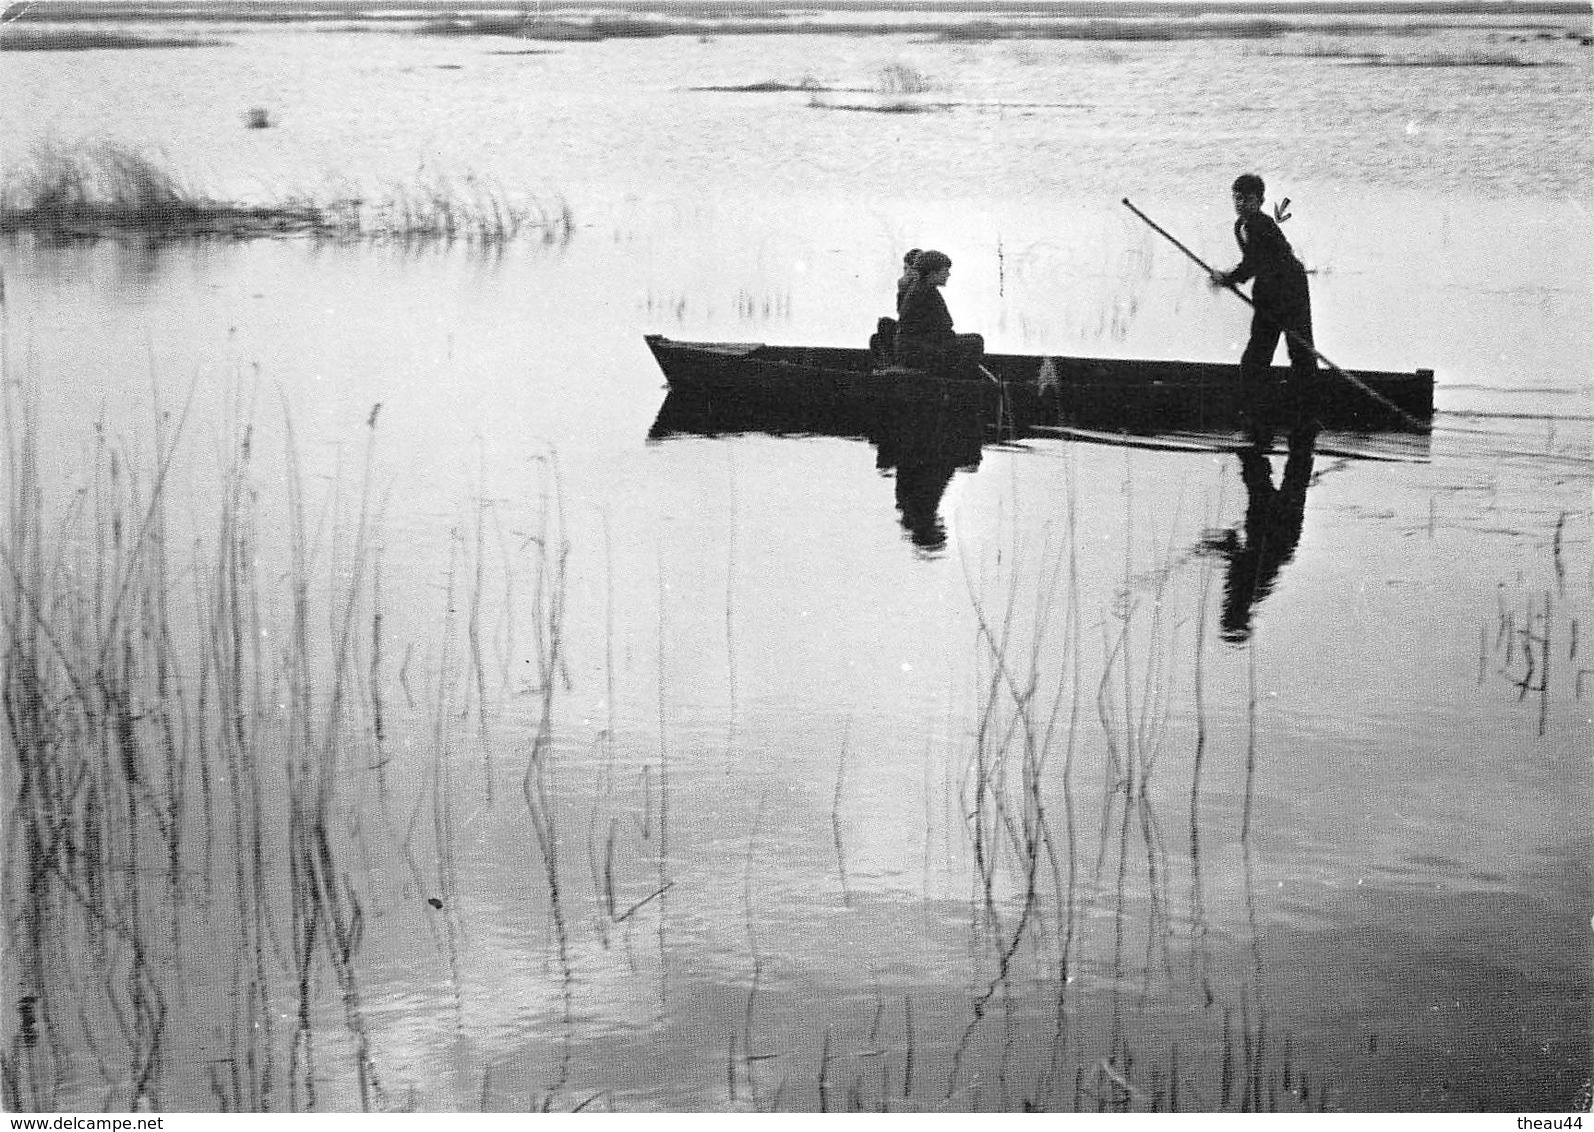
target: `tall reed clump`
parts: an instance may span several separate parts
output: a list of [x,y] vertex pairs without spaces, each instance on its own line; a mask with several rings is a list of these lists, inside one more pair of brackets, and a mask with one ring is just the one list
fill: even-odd
[[[1074,488],[1071,480],[1059,538],[1047,524],[1039,550],[1016,545],[1001,557],[1008,564],[1036,559],[1041,567],[1028,597],[1019,570],[1012,565],[980,584],[965,570],[977,628],[979,702],[962,802],[981,909],[975,932],[992,957],[989,980],[973,1002],[969,1020],[955,1043],[945,1086],[946,1100],[968,1091],[989,1057],[980,1046],[998,1037],[994,1005],[1008,1004],[1014,992],[1013,967],[1025,940],[1043,959],[1057,1027],[1037,1079],[1015,1085],[1044,1107],[1057,1088],[1065,1043],[1070,970],[1075,950],[1080,877],[1073,776],[1081,719],[1082,640],[1077,567]],[[979,595],[994,587],[997,604],[989,606]],[[1061,792],[1062,811],[1051,808]]]
[[[0,1059],[0,1078],[8,1107],[52,1108],[59,1081],[85,1071],[81,1061],[91,1053],[120,1107],[137,1108],[158,1104],[159,1072],[169,1037],[164,965],[182,945],[170,894],[184,884],[181,855],[194,735],[185,727],[177,655],[166,598],[172,581],[162,500],[171,456],[171,437],[157,433],[151,468],[139,473],[102,436],[87,481],[79,486],[66,518],[78,535],[70,548],[58,542],[41,487],[35,410],[9,383],[4,386],[8,492],[6,500],[3,694],[7,733],[6,784],[12,807],[4,876],[8,982],[17,991],[20,1019]],[[77,1028],[82,1040],[68,1040],[62,1028]]]
[[[369,624],[373,532],[369,452],[353,532],[321,562],[287,431],[289,558],[281,574],[268,569],[258,528],[262,500],[253,483],[254,426],[245,415],[230,430],[215,511],[174,502],[178,448],[187,412],[154,411],[153,438],[144,446],[97,426],[81,479],[62,495],[41,473],[42,432],[36,391],[4,383],[7,485],[3,561],[5,785],[11,816],[3,877],[6,933],[5,984],[18,1004],[0,1051],[0,1094],[11,1109],[315,1108],[318,1084],[332,1074],[354,1081],[363,1108],[384,1101],[364,1018],[358,973],[364,918],[345,786],[350,759],[370,746],[369,697],[356,669],[360,628]],[[325,1035],[323,987],[335,987],[345,1034],[341,1044]],[[214,514],[214,528],[176,531],[186,515]],[[194,556],[180,561],[175,550],[191,536]]]
[[1514,586],[1497,582],[1497,614],[1481,623],[1477,684],[1483,687],[1490,672],[1513,690],[1518,701],[1532,706],[1538,738],[1546,737],[1557,714],[1551,704],[1564,708],[1584,699],[1593,670],[1587,664],[1587,647],[1578,640],[1588,617],[1589,599],[1594,596],[1594,570],[1568,569],[1568,558],[1575,560],[1575,548],[1586,545],[1586,517],[1561,511],[1549,535],[1549,564],[1539,566],[1538,577],[1528,581],[1520,571]]
[[923,73],[910,65],[899,62],[894,62],[880,68],[876,74],[875,89],[877,93],[884,95],[904,95],[928,93],[932,88],[932,83]]
[[492,248],[526,236],[549,246],[565,243],[573,233],[574,215],[565,200],[515,199],[489,179],[473,173],[454,175],[422,170],[412,182],[394,183],[382,192],[368,196],[349,196],[321,203],[306,199],[301,205],[318,216],[317,234],[413,243],[457,243]]
[[30,232],[61,238],[130,233],[161,239],[208,237],[242,238],[294,234],[326,239],[462,245],[493,249],[518,239],[533,238],[548,246],[565,243],[573,233],[574,215],[564,199],[511,193],[475,172],[456,175],[424,171],[375,194],[342,192],[299,193],[261,202],[217,200],[180,177],[162,160],[117,142],[99,141],[68,145],[50,143],[34,146],[30,159],[11,168],[0,181],[0,232]]
[[[1051,967],[1052,1046],[1029,1082],[1009,1074],[1024,1103],[1047,1109],[1077,1105],[1100,1093],[1116,1109],[1127,1095],[1112,1079],[1125,1079],[1134,1056],[1118,987],[1132,977],[1133,940],[1145,939],[1145,964],[1165,964],[1168,947],[1167,856],[1150,789],[1174,686],[1171,653],[1178,626],[1172,615],[1171,565],[1137,572],[1127,532],[1137,529],[1126,498],[1123,586],[1104,621],[1096,704],[1100,733],[1093,736],[1084,712],[1086,650],[1078,570],[1074,488],[1071,480],[1067,506],[1056,528],[1045,526],[1039,551],[1015,545],[996,579],[1000,609],[987,608],[970,584],[984,665],[964,812],[995,966],[956,1048],[947,1098],[983,1063],[974,1041],[986,1023],[993,1000],[1013,993],[1011,971],[1025,937]],[[1091,1073],[1095,1088],[1070,1097],[1067,1065],[1094,1056],[1075,1031],[1074,1014],[1084,1007],[1070,988],[1083,951],[1094,941],[1096,958],[1105,946],[1114,973],[1105,1034],[1107,1050]],[[1076,762],[1084,755],[1100,763],[1102,775],[1094,840],[1086,808],[1077,804]],[[1088,940],[1089,925],[1111,920],[1111,941]],[[1026,584],[1018,566],[1038,561],[1039,573]],[[1173,562],[1172,548],[1163,548],[1162,563]],[[1145,870],[1144,882],[1134,876],[1135,864]]]
[[[217,39],[190,37],[137,35],[123,32],[62,27],[35,30],[8,28],[0,38],[0,51],[90,51],[152,49],[176,49],[194,47],[225,46],[227,42]],[[7,18],[7,9],[0,7],[0,27],[15,21]],[[13,11],[27,6],[11,5]]]
[[[1224,984],[1216,978],[1201,883],[1203,761],[1210,760],[1202,683],[1211,565],[1176,545],[1177,515],[1165,538],[1154,536],[1147,563],[1136,544],[1146,524],[1125,487],[1122,581],[1109,606],[1092,619],[1081,608],[1073,479],[1064,508],[1035,538],[1004,548],[995,570],[968,580],[978,640],[977,708],[960,807],[972,864],[973,947],[985,957],[961,1026],[939,1034],[904,1012],[905,1068],[900,1090],[876,1070],[846,1076],[834,1067],[863,1061],[827,1040],[819,1068],[821,1106],[882,1111],[910,1103],[910,1078],[921,1082],[911,1104],[1043,1111],[1297,1111],[1327,1104],[1327,1094],[1295,1064],[1292,1039],[1267,1017],[1259,970]],[[1176,696],[1193,675],[1196,719],[1189,783],[1189,935],[1181,930],[1174,873],[1185,865],[1165,834],[1166,762],[1176,754]],[[1079,797],[1083,766],[1100,769],[1094,804]],[[1186,668],[1179,643],[1192,618],[1197,620],[1193,664]],[[1089,620],[1101,625],[1099,657],[1086,639]],[[1243,869],[1249,908],[1253,908],[1248,854]],[[1093,714],[1084,706],[1089,686],[1096,692]],[[1200,576],[1186,579],[1186,567],[1198,560]]]
[[113,141],[74,145],[41,144],[34,147],[30,161],[13,166],[0,181],[0,231],[31,230],[58,232],[90,227],[127,227],[162,232],[193,223],[221,207],[182,181],[177,174],[150,155]]

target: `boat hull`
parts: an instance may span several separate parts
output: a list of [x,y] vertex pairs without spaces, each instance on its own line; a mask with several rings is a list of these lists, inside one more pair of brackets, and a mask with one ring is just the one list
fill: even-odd
[[[1263,405],[1248,404],[1242,399],[1237,365],[1220,363],[987,354],[982,371],[965,376],[938,376],[897,367],[876,369],[869,351],[859,349],[681,342],[651,334],[646,340],[671,389],[701,395],[730,395],[745,403],[827,406],[850,404],[890,405],[928,400],[981,413],[997,413],[1017,424],[1056,424],[1134,432],[1229,429],[1241,426],[1249,413],[1264,413],[1274,420],[1287,420],[1292,410],[1286,388],[1289,367],[1277,366]],[[1323,427],[1355,431],[1426,431],[1433,414],[1433,372],[1349,371],[1355,382],[1325,368],[1318,377],[1317,416]]]
[[677,342],[657,335],[646,339],[672,390],[699,395],[734,395],[741,404],[796,404],[817,409],[878,405],[885,406],[931,402],[951,403],[975,410],[995,407],[1002,393],[997,381],[983,375],[944,377],[900,367],[875,369],[869,351],[826,347],[784,347],[755,344]]

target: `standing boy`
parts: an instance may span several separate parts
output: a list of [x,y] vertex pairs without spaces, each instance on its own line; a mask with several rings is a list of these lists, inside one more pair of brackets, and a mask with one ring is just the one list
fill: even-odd
[[1316,357],[1314,353],[1310,296],[1305,269],[1293,252],[1277,221],[1286,218],[1287,200],[1275,209],[1276,220],[1262,210],[1266,185],[1256,174],[1244,174],[1233,181],[1232,196],[1237,218],[1233,228],[1243,259],[1232,271],[1213,275],[1214,285],[1231,286],[1254,279],[1252,294],[1253,316],[1250,337],[1239,366],[1247,410],[1261,433],[1271,434],[1266,406],[1271,364],[1281,335],[1285,336],[1292,369],[1289,389],[1300,427],[1311,428],[1315,418]]

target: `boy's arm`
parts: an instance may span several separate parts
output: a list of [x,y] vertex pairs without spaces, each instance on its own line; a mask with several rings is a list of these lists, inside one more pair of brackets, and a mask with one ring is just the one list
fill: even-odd
[[1262,265],[1279,261],[1286,255],[1284,238],[1278,224],[1263,213],[1257,213],[1246,221],[1246,235],[1242,260],[1234,269],[1219,276],[1219,282],[1224,285],[1234,285],[1246,282],[1253,278]]

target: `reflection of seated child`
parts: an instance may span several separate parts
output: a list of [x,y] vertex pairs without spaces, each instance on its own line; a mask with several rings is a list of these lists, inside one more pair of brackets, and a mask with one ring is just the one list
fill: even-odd
[[902,463],[896,469],[896,501],[903,527],[915,547],[924,552],[936,552],[945,548],[947,541],[946,531],[939,515],[940,502],[956,469],[955,464],[932,461]]

